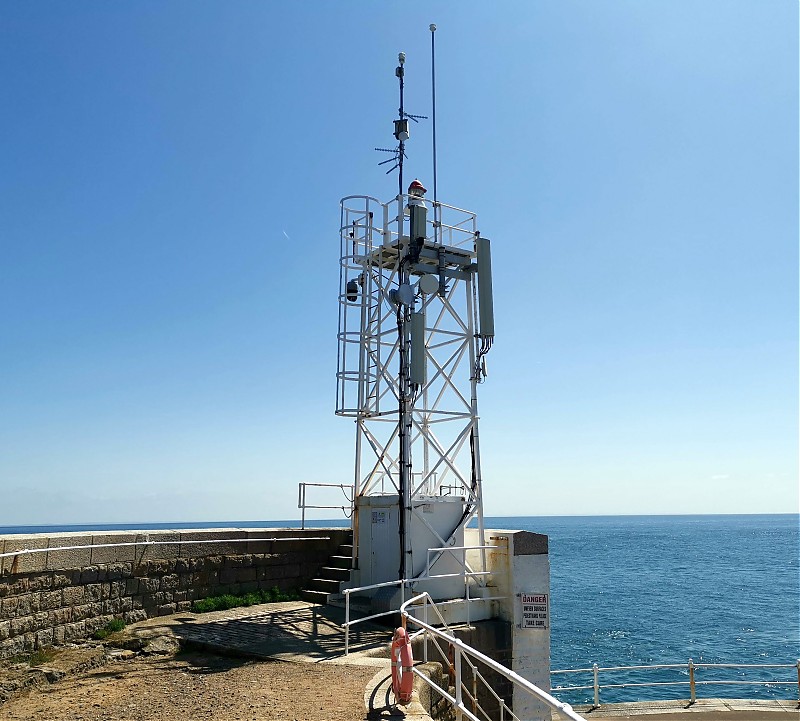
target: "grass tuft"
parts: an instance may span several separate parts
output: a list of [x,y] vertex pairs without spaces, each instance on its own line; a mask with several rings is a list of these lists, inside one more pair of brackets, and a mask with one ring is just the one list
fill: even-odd
[[255,605],[259,604],[299,600],[299,595],[295,590],[281,591],[277,586],[273,588],[251,592],[241,595],[226,594],[208,597],[194,602],[192,608],[193,612],[202,613]]
[[122,619],[116,618],[108,622],[103,628],[96,630],[93,634],[93,638],[99,640],[105,639],[112,634],[121,631],[125,628],[125,623]]
[[58,652],[52,647],[43,647],[29,654],[16,655],[7,659],[7,662],[14,664],[23,663],[33,667],[47,663],[57,656]]

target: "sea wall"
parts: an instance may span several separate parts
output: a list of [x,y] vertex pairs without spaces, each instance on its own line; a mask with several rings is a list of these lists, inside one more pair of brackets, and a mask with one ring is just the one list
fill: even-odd
[[[127,623],[189,610],[194,600],[224,593],[238,594],[277,586],[284,591],[305,586],[340,545],[349,542],[350,529],[229,529],[168,531],[15,535],[0,537],[0,555],[29,548],[49,550],[0,558],[0,659],[26,653],[45,647],[85,639],[114,618],[121,618]],[[110,547],[103,544],[132,544]],[[65,547],[70,550],[50,550]]]

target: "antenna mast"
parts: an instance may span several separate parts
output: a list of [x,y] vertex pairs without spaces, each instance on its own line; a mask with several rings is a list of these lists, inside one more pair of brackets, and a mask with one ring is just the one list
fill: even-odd
[[[408,339],[406,330],[413,307],[413,299],[411,304],[397,303],[398,355],[399,359],[398,396],[398,428],[400,469],[399,467],[398,492],[400,504],[399,521],[400,550],[399,579],[406,579],[406,557],[411,551],[408,535],[408,527],[410,519],[410,510],[411,468],[412,464],[411,451],[412,420],[410,411],[411,393],[408,369]],[[399,186],[398,195],[398,217],[400,241],[399,247],[402,251],[402,242],[404,219],[403,202],[403,167],[405,142],[409,136],[408,121],[405,116],[404,105],[404,70],[405,54],[401,51],[398,56],[399,64],[395,71],[399,81],[399,118],[395,123],[395,136],[399,142],[398,169]],[[409,254],[412,250],[409,242],[399,263],[398,288],[409,287]]]
[[396,75],[399,80],[399,119],[395,123],[395,136],[399,142],[399,151],[397,164],[399,169],[398,179],[399,183],[398,188],[398,195],[403,195],[403,168],[405,140],[409,138],[408,123],[405,117],[404,108],[404,74],[405,52],[400,52],[398,56],[399,63],[396,69]]
[[439,229],[440,211],[438,205],[437,170],[436,120],[436,105],[435,62],[435,37],[436,25],[432,23],[429,27],[431,34],[431,73],[432,95],[432,141],[433,163],[433,201],[435,233],[438,239]]

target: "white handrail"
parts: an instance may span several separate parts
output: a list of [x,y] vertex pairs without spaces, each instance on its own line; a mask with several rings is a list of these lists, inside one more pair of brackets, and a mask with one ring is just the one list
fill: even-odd
[[[476,708],[480,709],[485,715],[487,715],[478,702],[477,697],[477,681],[480,680],[486,689],[494,698],[501,710],[501,720],[503,716],[503,709],[507,707],[504,700],[491,686],[480,672],[476,664],[472,663],[467,655],[465,659],[473,675],[473,693],[466,692]],[[424,662],[428,663],[428,631],[423,628],[409,636],[412,640],[416,638],[421,634],[424,634]],[[435,602],[430,604],[439,620],[440,625],[452,636],[452,632],[439,610],[438,606]],[[447,656],[435,636],[432,641],[442,658],[446,658]],[[429,606],[428,601],[428,597],[423,605],[423,619],[426,623],[428,619],[427,610]]]
[[[443,557],[445,551],[451,552],[455,561],[459,560],[452,551],[464,551],[462,564],[466,567],[466,552],[469,550],[478,550],[482,551],[489,550],[507,552],[507,549],[493,545],[473,545],[465,546],[452,546],[432,547],[427,549],[426,562],[426,573],[429,572],[432,566],[431,557],[431,553],[439,553],[439,557],[432,563],[435,563]],[[484,575],[492,575],[493,572],[487,571],[482,571],[478,572],[466,572],[463,574],[469,576]]]
[[350,626],[358,623],[396,613],[397,611],[392,610],[375,614],[350,621],[350,594],[359,591],[374,589],[399,585],[401,586],[401,602],[404,595],[405,584],[411,582],[405,578],[399,580],[379,583],[358,587],[344,589],[343,594],[345,597],[345,623],[341,625],[345,628],[345,656],[349,655],[349,636]]
[[[391,610],[350,620],[350,595],[355,592],[399,585],[401,589],[401,605],[404,600],[405,585],[410,585],[424,581],[463,576],[463,573],[454,573],[452,574],[441,574],[410,579],[404,579],[378,583],[344,589],[342,593],[345,597],[345,622],[341,625],[345,630],[345,656],[349,655],[349,631],[350,627],[359,623],[394,614],[399,613],[399,610]],[[469,603],[475,601],[489,601],[504,600],[506,596],[498,596],[469,598],[469,585],[466,585],[466,598],[452,599],[456,602],[465,602],[467,606],[467,615],[469,619]],[[491,575],[493,572],[475,572],[466,575]]]
[[[781,686],[798,686],[798,698],[800,702],[800,658],[795,664],[741,664],[719,663],[695,663],[690,658],[686,664],[664,664],[600,667],[596,663],[590,668],[551,670],[551,675],[582,673],[593,673],[593,682],[589,685],[576,685],[553,687],[552,691],[564,691],[593,690],[595,708],[600,705],[600,690],[605,689],[688,685],[690,692],[690,703],[696,702],[696,685],[726,685]],[[726,679],[695,679],[695,672],[698,668],[715,669],[797,668],[797,681]],[[630,682],[626,683],[600,684],[599,679],[599,672],[623,672],[645,670],[662,670],[665,669],[684,669],[689,672],[686,680],[674,681]]]
[[[458,712],[467,716],[474,721],[481,721],[465,707],[461,698],[461,689],[462,683],[460,658],[461,654],[466,654],[470,657],[476,659],[516,685],[526,692],[573,721],[586,721],[581,715],[574,711],[570,705],[559,701],[555,698],[515,672],[473,648],[457,638],[415,618],[407,609],[409,605],[421,599],[429,599],[433,605],[433,599],[425,592],[410,599],[400,606],[400,613],[404,619],[419,626],[435,636],[443,639],[453,646],[455,654],[456,692],[456,699],[448,698]],[[414,668],[413,673],[430,685],[436,686]],[[444,694],[442,690],[436,687],[439,692]]]

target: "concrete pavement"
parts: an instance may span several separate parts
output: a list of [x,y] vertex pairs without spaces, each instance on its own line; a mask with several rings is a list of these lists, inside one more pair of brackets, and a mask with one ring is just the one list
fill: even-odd
[[130,626],[126,632],[143,638],[170,635],[184,642],[222,652],[262,658],[311,663],[336,663],[354,665],[388,665],[388,652],[392,634],[390,629],[367,622],[352,627],[350,635],[350,654],[344,657],[344,633],[341,627],[346,615],[343,609],[300,601],[294,601],[259,605],[201,614],[186,613],[149,619]]

